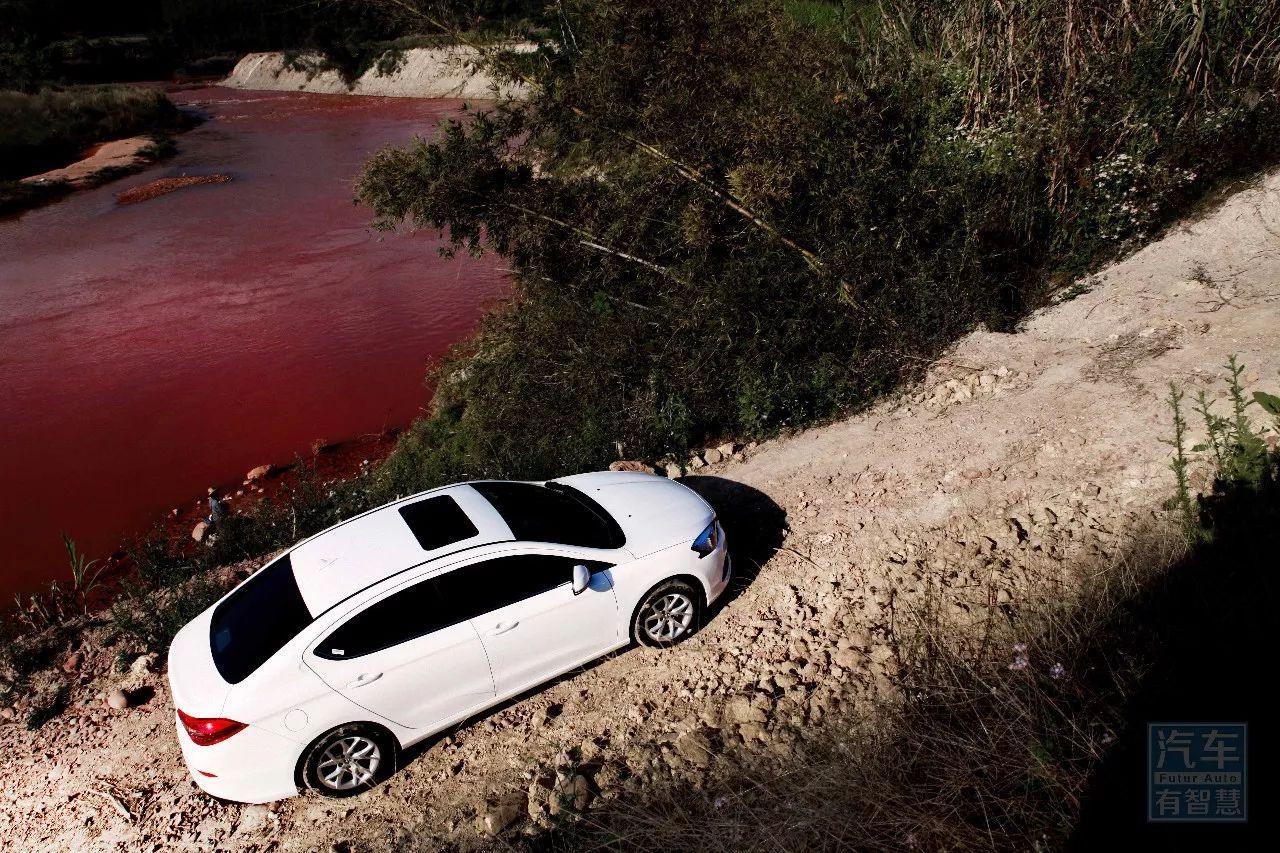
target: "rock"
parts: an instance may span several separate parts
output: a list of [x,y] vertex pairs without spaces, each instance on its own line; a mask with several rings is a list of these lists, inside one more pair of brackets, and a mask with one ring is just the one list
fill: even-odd
[[716,449],[723,457],[730,457],[737,451],[738,447],[734,442],[727,442],[718,446]]
[[204,521],[200,521],[195,526],[191,535],[194,540],[199,543],[203,541],[209,529],[210,525]]
[[654,470],[653,466],[641,461],[631,460],[621,460],[610,463],[608,470],[618,472],[636,472],[653,474]]
[[0,708],[0,719],[1,719],[7,722],[12,722],[16,717],[16,713],[12,707],[7,706]]
[[258,466],[250,470],[246,475],[245,480],[252,482],[268,478],[274,471],[274,466],[270,464]]
[[125,710],[130,707],[130,697],[125,691],[117,688],[109,692],[106,697],[106,703],[111,709],[119,711]]
[[696,470],[706,466],[706,462],[698,454],[694,454],[688,459],[687,466],[689,469]]
[[834,664],[848,670],[854,670],[858,668],[862,660],[862,655],[852,648],[838,649],[833,655],[832,660]]
[[763,742],[768,738],[764,727],[756,723],[744,723],[739,726],[739,733],[744,742],[759,741]]
[[273,816],[267,805],[259,804],[242,806],[240,813],[240,818],[237,828],[237,832],[247,834],[255,833],[264,829]]
[[683,472],[680,465],[672,463],[665,466],[665,475],[670,479],[676,479],[682,476]]
[[527,814],[528,805],[526,796],[522,794],[514,794],[504,798],[495,804],[482,807],[476,820],[478,831],[486,835],[495,836],[519,820],[522,814]]
[[142,678],[154,671],[158,656],[155,652],[138,656],[130,665],[130,671],[131,675],[137,678]]
[[549,806],[549,814],[556,815],[566,810],[580,812],[586,809],[590,802],[591,792],[588,780],[582,774],[576,774],[570,777],[564,777],[557,782]]
[[707,735],[701,732],[693,731],[680,736],[675,742],[675,748],[678,753],[692,764],[704,768],[710,764],[712,749],[712,744]]
[[703,455],[703,457],[708,464],[715,464],[721,462],[725,455],[721,453],[719,449],[712,448],[706,450]]
[[66,656],[61,667],[64,672],[71,674],[78,671],[83,662],[83,655],[79,652],[74,652]]
[[727,722],[740,724],[747,723],[762,723],[766,721],[767,715],[763,709],[755,706],[746,697],[737,697],[725,705],[724,712],[724,717]]

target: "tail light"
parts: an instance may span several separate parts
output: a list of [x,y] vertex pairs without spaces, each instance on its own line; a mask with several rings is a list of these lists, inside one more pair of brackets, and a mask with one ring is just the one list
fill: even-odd
[[207,746],[222,742],[247,727],[247,724],[224,718],[198,718],[187,714],[179,709],[177,713],[179,719],[191,739],[196,745]]

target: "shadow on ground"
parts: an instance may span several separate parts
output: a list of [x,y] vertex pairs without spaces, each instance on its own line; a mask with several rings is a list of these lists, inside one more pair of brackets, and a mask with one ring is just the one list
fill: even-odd
[[[1280,569],[1280,488],[1272,484],[1258,493],[1243,489],[1213,498],[1205,507],[1216,528],[1215,540],[1199,548],[1168,572],[1162,583],[1149,586],[1134,603],[1131,617],[1149,629],[1150,669],[1126,708],[1126,726],[1086,792],[1079,821],[1068,848],[1081,851],[1117,846],[1164,851],[1263,849],[1275,826],[1274,776],[1276,725],[1273,673],[1277,598],[1276,572]],[[1148,823],[1147,723],[1190,723],[1248,723],[1248,824]]]

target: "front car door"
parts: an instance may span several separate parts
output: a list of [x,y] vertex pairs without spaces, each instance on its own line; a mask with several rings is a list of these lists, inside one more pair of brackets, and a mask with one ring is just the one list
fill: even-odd
[[[526,552],[493,557],[435,577],[442,598],[471,613],[471,623],[484,644],[493,673],[496,691],[503,697],[550,679],[618,647],[626,633],[621,628],[609,562],[587,559],[570,549],[548,548],[540,553]],[[572,587],[573,566],[584,563],[592,573],[588,587],[575,596]]]
[[492,703],[496,692],[486,652],[474,626],[463,615],[449,609],[430,579],[410,582],[351,613],[305,654],[305,662],[332,688],[364,708],[406,728],[433,729]]

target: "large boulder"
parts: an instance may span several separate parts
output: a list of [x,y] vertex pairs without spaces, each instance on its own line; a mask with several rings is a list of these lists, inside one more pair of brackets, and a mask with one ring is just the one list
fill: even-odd
[[266,464],[255,467],[248,472],[245,479],[250,482],[253,482],[268,478],[274,471],[274,466],[270,464]]
[[654,470],[653,466],[641,461],[631,460],[621,460],[610,463],[608,470],[618,472],[636,472],[652,474]]

